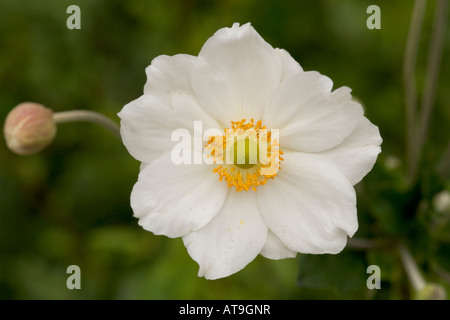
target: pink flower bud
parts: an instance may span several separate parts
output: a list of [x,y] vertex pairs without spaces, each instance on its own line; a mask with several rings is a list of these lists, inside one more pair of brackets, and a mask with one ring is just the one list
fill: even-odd
[[35,153],[43,149],[52,142],[56,134],[56,125],[53,116],[53,111],[40,104],[31,102],[24,102],[12,109],[6,118],[4,126],[4,134],[8,148],[15,153],[23,155]]

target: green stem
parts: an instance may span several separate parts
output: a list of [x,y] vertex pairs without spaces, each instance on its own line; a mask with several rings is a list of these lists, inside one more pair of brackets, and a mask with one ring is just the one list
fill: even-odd
[[421,103],[421,109],[422,113],[420,118],[421,122],[418,134],[417,145],[417,150],[418,154],[415,161],[419,161],[424,143],[426,139],[430,122],[435,99],[436,89],[443,49],[447,8],[447,0],[439,0],[436,5],[432,32],[432,36],[429,48],[426,76],[426,80],[424,86],[424,92]]
[[398,248],[400,255],[404,268],[412,286],[417,293],[421,291],[426,287],[426,282],[423,278],[417,265],[410,253],[404,245],[399,245]]
[[384,247],[388,246],[388,242],[382,239],[378,240],[378,239],[373,240],[369,239],[361,238],[349,238],[347,242],[347,246],[352,249],[367,250],[372,249],[376,249]]
[[415,175],[416,151],[415,141],[416,135],[416,124],[417,100],[415,80],[415,69],[420,36],[425,9],[426,4],[426,0],[415,0],[407,40],[404,59],[403,70],[403,76],[405,99],[406,123],[407,130],[406,134],[407,146],[408,172],[408,179],[410,183],[413,183],[415,179]]
[[442,155],[437,167],[437,171],[442,175],[444,179],[448,179],[449,177],[448,178],[450,171],[450,138],[447,143],[447,145]]
[[90,122],[98,125],[106,129],[116,136],[121,141],[120,130],[119,125],[109,118],[97,112],[85,110],[70,110],[72,111],[57,112],[52,115],[56,123],[62,123],[83,121]]

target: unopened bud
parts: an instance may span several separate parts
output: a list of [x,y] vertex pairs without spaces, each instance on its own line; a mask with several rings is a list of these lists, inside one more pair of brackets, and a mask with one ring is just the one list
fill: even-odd
[[56,125],[53,116],[52,110],[47,108],[40,104],[31,102],[25,102],[18,105],[10,111],[5,121],[4,128],[4,134],[8,148],[15,153],[23,155],[36,153],[43,149],[52,142],[56,134]]
[[446,190],[443,190],[436,194],[433,198],[432,202],[435,210],[440,213],[450,212],[450,192]]

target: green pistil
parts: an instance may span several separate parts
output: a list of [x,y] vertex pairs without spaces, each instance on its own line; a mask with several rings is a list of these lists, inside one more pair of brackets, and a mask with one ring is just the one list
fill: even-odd
[[234,165],[242,169],[249,169],[253,167],[258,163],[259,159],[259,147],[258,143],[254,140],[247,137],[244,139],[240,139],[235,142],[233,150],[234,154]]

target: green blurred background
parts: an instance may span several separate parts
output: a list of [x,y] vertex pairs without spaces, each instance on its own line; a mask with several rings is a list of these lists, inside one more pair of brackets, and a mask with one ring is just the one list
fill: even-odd
[[[58,111],[82,108],[100,112],[118,121],[117,114],[126,103],[140,96],[146,79],[144,70],[157,55],[184,53],[197,55],[204,42],[218,29],[239,22],[250,22],[266,41],[274,46],[286,49],[307,70],[316,70],[334,80],[335,88],[346,85],[363,104],[368,118],[379,127],[383,140],[383,150],[374,169],[357,187],[360,228],[356,237],[384,239],[393,244],[402,241],[409,247],[426,280],[441,283],[450,293],[450,212],[435,209],[433,200],[438,192],[450,189],[448,171],[442,157],[449,139],[450,33],[447,25],[444,52],[429,137],[420,167],[420,179],[413,187],[405,183],[405,125],[402,65],[413,1],[391,0],[294,1],[266,0],[186,1],[102,0],[68,1],[0,0],[0,119],[2,123],[11,108],[23,101],[36,101]],[[55,142],[40,154],[19,157],[8,150],[4,141],[0,143],[0,299],[393,299],[409,299],[414,297],[394,245],[374,250],[355,250],[349,247],[337,256],[315,256],[301,255],[296,259],[274,261],[259,257],[240,272],[224,279],[210,281],[197,277],[198,266],[188,255],[180,239],[170,239],[144,231],[133,217],[129,202],[130,193],[139,171],[139,164],[109,132],[88,123],[60,124]],[[419,96],[422,90],[435,1],[429,1],[425,15],[417,66],[417,81]],[[366,7],[375,3],[381,7],[381,30],[368,30]],[[381,267],[381,290],[368,290],[366,269],[371,263]],[[77,4],[81,10],[81,30],[66,29],[67,6]],[[66,267],[75,264],[81,268],[81,290],[68,290]]]

